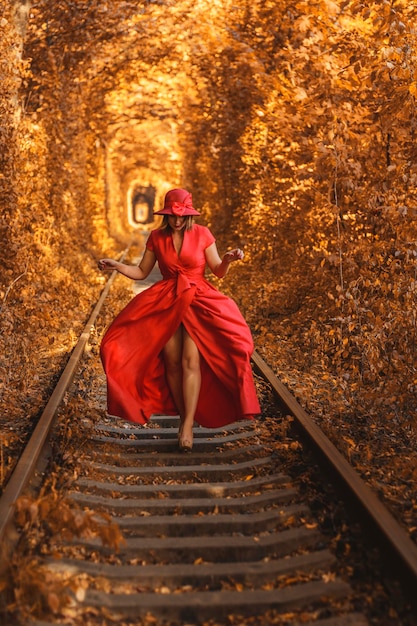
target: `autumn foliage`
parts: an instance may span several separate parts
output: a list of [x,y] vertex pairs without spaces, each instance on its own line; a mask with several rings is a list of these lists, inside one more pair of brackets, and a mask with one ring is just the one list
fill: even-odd
[[[180,184],[190,189],[204,221],[214,230],[221,250],[230,244],[245,247],[246,264],[232,270],[220,287],[234,295],[252,327],[257,348],[306,407],[331,420],[365,417],[374,425],[394,420],[395,428],[415,426],[416,394],[417,193],[416,124],[416,8],[405,0],[362,3],[356,0],[285,1],[281,0],[243,0],[68,2],[38,1],[30,8],[22,3],[4,3],[0,17],[0,138],[1,186],[0,371],[3,430],[2,452],[23,440],[43,406],[48,388],[61,370],[104,280],[95,270],[98,256],[118,254],[130,241],[142,241],[128,220],[128,194],[136,180],[157,190],[157,203],[167,188]],[[3,480],[13,462],[6,451],[2,463]]]

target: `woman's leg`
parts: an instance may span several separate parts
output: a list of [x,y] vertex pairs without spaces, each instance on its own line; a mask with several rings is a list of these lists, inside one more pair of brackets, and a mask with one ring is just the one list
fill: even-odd
[[183,388],[182,354],[183,352],[183,328],[181,324],[180,326],[171,338],[169,339],[164,348],[164,358],[167,381],[175,404],[180,416],[180,422],[183,422],[185,415]]
[[196,345],[184,327],[182,338],[182,364],[183,386],[184,411],[184,419],[182,424],[181,440],[190,450],[193,442],[193,425],[200,391],[201,383],[200,355]]

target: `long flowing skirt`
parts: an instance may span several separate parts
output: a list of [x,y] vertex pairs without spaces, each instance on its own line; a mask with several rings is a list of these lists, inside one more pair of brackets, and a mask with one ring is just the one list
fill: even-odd
[[154,414],[177,414],[176,409],[166,380],[163,349],[168,340],[182,323],[196,344],[200,353],[202,380],[195,420],[202,426],[214,428],[239,420],[251,418],[260,412],[250,362],[253,346],[251,333],[235,302],[220,292],[205,279],[177,295],[175,279],[167,279],[158,282],[133,298],[115,319],[106,332],[101,345],[101,358],[107,378],[107,401],[109,414],[143,424]]

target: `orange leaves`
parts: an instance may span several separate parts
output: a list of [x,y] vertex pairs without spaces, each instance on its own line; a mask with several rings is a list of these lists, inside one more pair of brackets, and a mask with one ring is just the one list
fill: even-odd
[[48,527],[51,540],[71,541],[72,537],[88,537],[95,536],[100,538],[103,544],[108,546],[117,551],[124,540],[119,528],[116,524],[110,522],[105,517],[99,518],[96,513],[82,510],[77,507],[74,502],[67,500],[58,494],[53,487],[50,492],[35,499],[28,496],[23,496],[16,502],[16,523],[27,531],[42,526],[44,530]]

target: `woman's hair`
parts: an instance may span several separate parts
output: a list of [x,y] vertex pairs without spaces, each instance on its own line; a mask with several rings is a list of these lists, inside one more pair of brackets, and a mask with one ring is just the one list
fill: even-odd
[[[184,215],[185,221],[185,229],[187,230],[191,230],[193,226],[194,221],[194,217],[191,215],[186,215],[185,217]],[[169,223],[168,219],[169,215],[164,215],[163,218],[162,225],[161,223],[160,229],[170,229]]]

